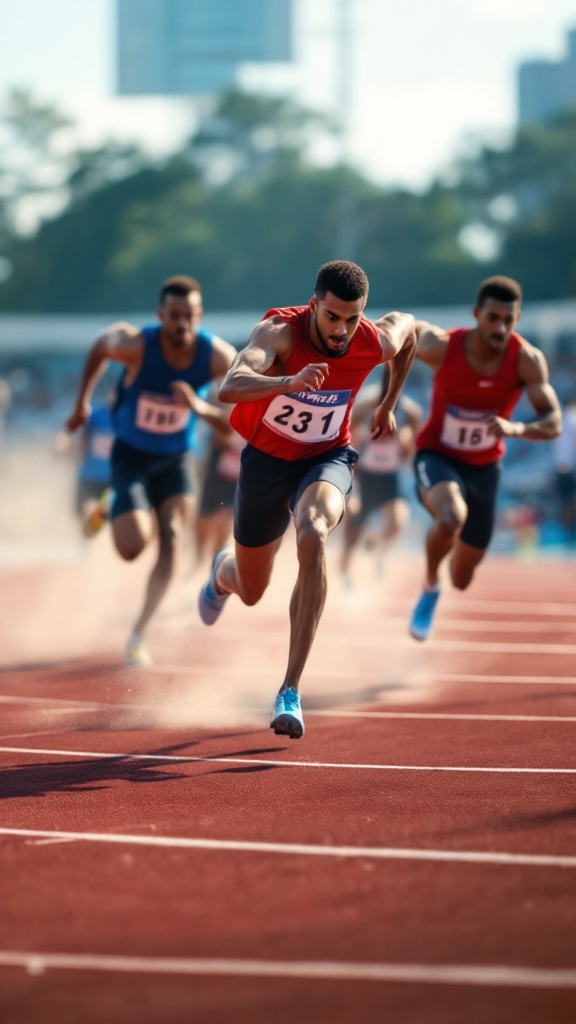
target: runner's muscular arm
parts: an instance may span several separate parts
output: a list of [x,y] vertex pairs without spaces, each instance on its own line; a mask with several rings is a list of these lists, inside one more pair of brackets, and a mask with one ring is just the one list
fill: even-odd
[[327,363],[310,363],[293,376],[273,375],[267,372],[282,365],[290,356],[292,349],[292,333],[290,327],[278,318],[273,317],[259,323],[254,329],[246,346],[236,357],[219,389],[219,397],[222,401],[232,403],[251,402],[294,391],[314,391],[320,388],[329,370]]
[[531,345],[521,351],[519,362],[519,378],[526,390],[526,394],[537,414],[536,418],[527,422],[516,421],[512,422],[501,417],[492,417],[487,420],[489,433],[497,437],[521,437],[532,440],[551,440],[561,433],[562,419],[560,403],[555,391],[549,383],[549,374],[547,362],[542,352]]
[[435,372],[442,366],[448,343],[449,335],[447,330],[437,325],[421,320],[416,320],[416,334],[417,338],[416,357],[427,365]]
[[[187,382],[178,379],[171,386],[175,404],[187,407],[197,416],[201,418],[223,439],[230,437],[233,431],[229,423],[229,412],[218,400],[203,400]],[[230,368],[236,356],[236,351],[232,345],[217,336],[213,336],[212,341],[210,365],[210,379],[218,383],[224,376]]]
[[217,336],[212,337],[212,348],[210,366],[210,372],[212,380],[223,378],[230,368],[237,354],[236,349],[230,344]]
[[191,386],[186,381],[176,381],[171,384],[172,394],[176,404],[188,408],[197,416],[205,421],[208,425],[221,439],[228,439],[234,432],[229,422],[230,411],[221,403],[201,398]]
[[396,429],[394,410],[406,378],[414,360],[416,349],[416,322],[412,315],[393,311],[375,322],[381,341],[384,362],[390,362],[390,375],[387,392],[381,404],[375,408],[371,435],[372,439],[391,433]]
[[139,369],[143,353],[143,341],[141,329],[125,322],[116,322],[109,326],[97,339],[89,351],[85,362],[80,381],[79,389],[73,412],[66,422],[67,429],[73,431],[87,422],[91,411],[90,400],[94,387],[105,371],[110,360],[122,362],[135,376]]

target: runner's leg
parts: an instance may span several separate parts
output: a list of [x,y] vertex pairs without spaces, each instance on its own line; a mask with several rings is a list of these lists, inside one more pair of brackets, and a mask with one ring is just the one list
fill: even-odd
[[325,603],[327,588],[326,563],[326,543],[329,535],[341,520],[344,508],[344,496],[337,487],[326,481],[318,481],[307,487],[297,504],[295,512],[296,541],[299,567],[297,579],[290,602],[290,634],[288,663],[285,677],[280,692],[290,688],[297,692],[300,678],[308,657]]
[[422,492],[422,502],[435,521],[426,535],[426,585],[431,588],[437,587],[439,566],[452,549],[458,538],[466,520],[468,508],[459,485],[453,480],[441,482]]
[[178,537],[190,519],[192,495],[178,494],[164,500],[157,510],[158,530],[158,557],[149,578],[143,607],[134,627],[134,632],[141,635],[164,595],[175,572]]
[[451,580],[455,588],[462,590],[466,589],[470,584],[474,576],[475,570],[486,554],[486,549],[473,547],[458,538],[454,546],[452,556],[449,564]]
[[144,509],[137,508],[130,511],[123,513],[112,520],[112,531],[114,543],[118,553],[125,561],[131,561],[138,557],[153,536],[155,531],[154,513]]

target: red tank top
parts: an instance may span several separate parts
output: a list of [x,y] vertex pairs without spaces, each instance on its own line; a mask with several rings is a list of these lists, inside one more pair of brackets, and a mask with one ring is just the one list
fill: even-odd
[[377,329],[371,321],[362,317],[347,354],[336,359],[319,352],[311,343],[308,333],[310,311],[308,306],[268,310],[264,318],[278,317],[290,326],[293,340],[292,353],[283,365],[283,375],[294,375],[309,363],[325,362],[329,364],[329,373],[320,392],[298,392],[269,397],[258,401],[238,403],[233,408],[230,419],[231,426],[248,442],[265,453],[290,461],[308,458],[330,449],[347,445],[350,441],[350,414],[353,401],[362,384],[374,368],[382,362],[382,348]]
[[496,373],[491,376],[483,376],[471,367],[465,354],[464,341],[470,331],[469,327],[450,330],[444,361],[434,378],[430,416],[419,432],[416,441],[416,449],[430,449],[472,465],[486,465],[501,460],[505,451],[504,441],[487,434],[485,418],[493,414],[508,419],[522,393],[523,387],[519,380],[518,365],[520,354],[526,343],[520,335],[512,333],[509,338],[504,361]]

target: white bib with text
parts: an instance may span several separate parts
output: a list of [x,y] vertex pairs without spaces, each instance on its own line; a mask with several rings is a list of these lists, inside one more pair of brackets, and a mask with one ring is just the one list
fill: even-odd
[[98,459],[105,460],[109,459],[111,452],[113,441],[113,434],[109,433],[94,433],[90,439],[89,444],[89,451],[92,456]]
[[489,434],[486,419],[498,413],[491,411],[481,411],[461,409],[457,407],[449,406],[445,413],[441,438],[442,444],[459,451],[479,451],[486,450],[497,444],[498,439],[494,436]]
[[402,461],[402,453],[397,435],[391,435],[379,440],[370,440],[361,451],[357,466],[366,471],[377,474],[384,474],[399,471]]
[[179,432],[187,428],[189,420],[190,410],[183,406],[176,405],[170,396],[143,392],[138,398],[136,416],[136,426],[145,431],[157,434],[170,434]]
[[306,444],[317,443],[331,440],[337,437],[344,422],[351,395],[351,390],[334,392],[330,391],[300,392],[276,396],[267,408],[263,421],[272,430],[288,439]]

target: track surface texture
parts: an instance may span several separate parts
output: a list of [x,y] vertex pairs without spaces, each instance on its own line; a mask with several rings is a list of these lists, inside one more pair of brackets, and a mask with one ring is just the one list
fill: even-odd
[[154,667],[144,672],[122,668],[123,649],[140,601],[149,564],[121,565],[104,535],[76,557],[7,565],[0,569],[2,638],[0,673],[1,820],[0,1019],[4,1024],[195,1024],[311,1024],[391,1021],[397,1024],[573,1024],[576,1018],[576,599],[573,562],[566,558],[525,561],[516,556],[490,555],[465,595],[444,586],[434,636],[423,645],[407,636],[407,619],[420,587],[422,559],[409,552],[395,552],[379,577],[368,552],[358,552],[352,589],[344,589],[337,574],[338,541],[329,549],[329,596],[301,689],[307,733],[299,742],[276,736],[268,729],[269,715],[286,663],[289,597],[297,568],[292,536],[286,536],[269,590],[255,609],[232,599],[214,628],[201,625],[195,599],[205,574],[181,572],[149,632]]

